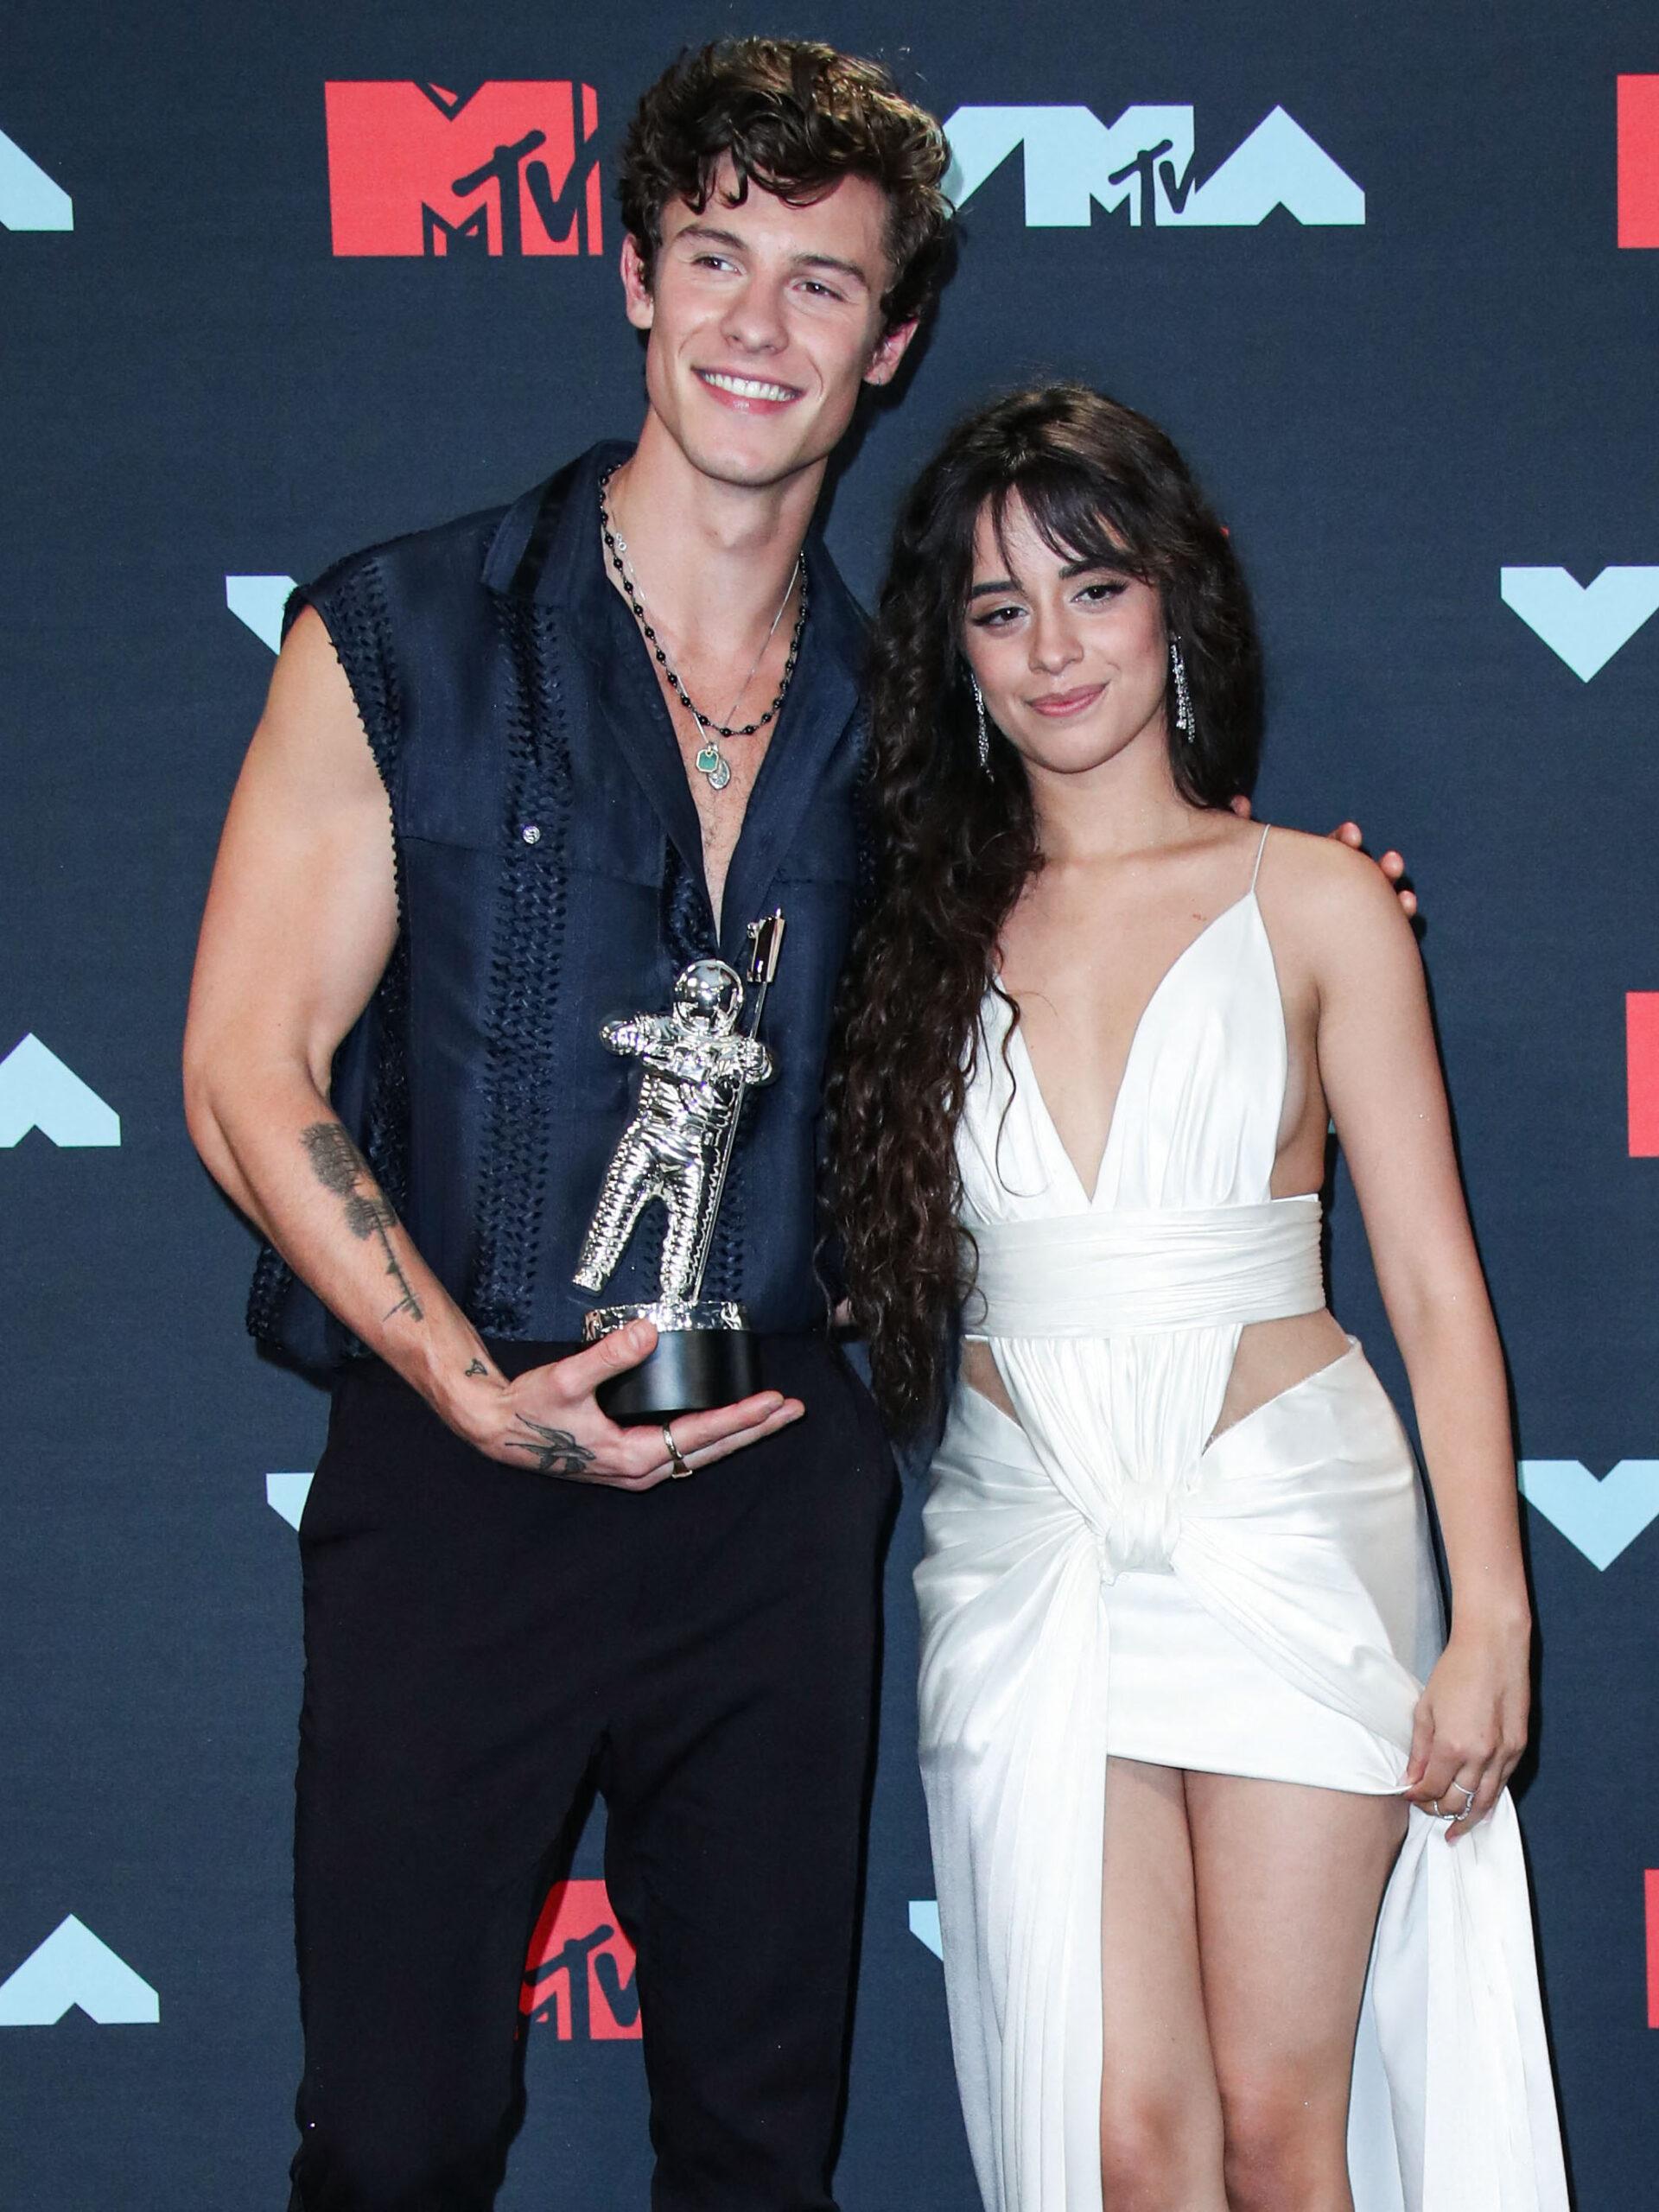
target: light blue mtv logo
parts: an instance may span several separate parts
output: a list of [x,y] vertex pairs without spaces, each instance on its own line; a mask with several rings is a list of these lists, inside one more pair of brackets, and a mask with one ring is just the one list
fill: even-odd
[[1500,569],[1501,599],[1586,683],[1659,611],[1659,566],[1605,566],[1590,585],[1581,587],[1565,567],[1514,567]]
[[226,604],[230,611],[275,653],[280,648],[283,616],[287,600],[296,586],[294,578],[278,575],[227,575],[225,579]]
[[908,1904],[908,1926],[912,1936],[937,1957],[942,1958],[942,1940],[939,1910],[937,1900],[911,1900]]
[[0,1986],[0,2026],[53,2025],[75,2005],[99,2024],[154,2024],[160,2020],[158,1993],[72,1913]]
[[0,1147],[13,1147],[36,1127],[59,1147],[112,1147],[120,1145],[120,1121],[115,1111],[31,1032],[0,1063]]
[[1027,226],[1087,227],[1096,204],[1109,212],[1127,205],[1131,226],[1153,227],[1254,226],[1280,207],[1306,226],[1356,226],[1365,222],[1365,193],[1283,108],[1276,106],[1202,184],[1196,181],[1194,110],[1189,105],[1132,105],[1109,125],[1087,107],[1076,105],[963,106],[946,124],[954,159],[944,188],[959,207],[1017,148],[1023,148]]
[[312,1471],[268,1472],[265,1478],[267,1504],[294,1529],[298,1529],[313,1478]]
[[73,228],[73,204],[69,195],[14,142],[0,131],[0,224],[13,231],[70,231]]
[[1522,1460],[1518,1470],[1521,1493],[1597,1567],[1604,1570],[1659,1517],[1659,1460],[1626,1459],[1598,1480],[1579,1460]]

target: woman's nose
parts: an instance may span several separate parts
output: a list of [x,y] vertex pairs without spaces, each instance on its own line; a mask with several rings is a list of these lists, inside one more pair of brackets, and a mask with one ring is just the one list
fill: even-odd
[[1034,610],[1030,640],[1030,661],[1033,670],[1052,675],[1078,658],[1081,650],[1074,631],[1062,612]]

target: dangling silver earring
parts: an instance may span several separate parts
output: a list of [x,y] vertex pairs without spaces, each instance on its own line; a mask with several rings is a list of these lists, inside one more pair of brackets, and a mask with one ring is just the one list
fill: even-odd
[[1185,664],[1178,639],[1172,634],[1170,640],[1170,664],[1176,702],[1175,729],[1189,744],[1193,741],[1196,729]]
[[970,674],[970,684],[976,706],[978,760],[981,770],[988,773],[990,759],[989,734],[983,695],[976,677]]

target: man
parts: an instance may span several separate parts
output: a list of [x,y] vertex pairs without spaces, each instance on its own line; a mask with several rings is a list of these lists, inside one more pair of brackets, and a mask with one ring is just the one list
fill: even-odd
[[[636,1948],[659,2212],[823,2212],[841,2088],[889,1456],[867,1395],[829,1341],[812,1255],[822,1063],[858,883],[858,614],[810,524],[826,466],[861,395],[894,375],[941,272],[943,135],[875,67],[805,43],[743,39],[683,59],[645,95],[624,153],[622,275],[628,316],[645,334],[646,417],[635,448],[599,446],[513,505],[352,557],[296,594],[267,705],[234,796],[205,919],[186,1049],[190,1127],[210,1170],[267,1236],[250,1315],[255,1332],[296,1357],[344,1368],[302,1526],[307,1668],[297,1803],[296,1908],[306,2051],[294,2212],[471,2212],[493,2202],[520,2099],[517,1999],[529,1935],[587,1781],[606,1796],[610,1898]],[[750,1100],[716,1224],[706,1294],[743,1300],[762,1336],[762,1392],[663,1427],[608,1421],[594,1389],[652,1348],[645,1324],[579,1351],[582,1237],[632,1103],[628,1061],[605,1049],[606,1022],[670,1004],[676,976],[698,957],[741,962],[749,922],[778,906],[789,934],[766,1020],[776,1078]],[[607,1301],[654,1294],[653,1207],[606,1286]]]
[[[186,1049],[190,1126],[207,1166],[269,1239],[251,1307],[255,1331],[296,1356],[346,1363],[303,1523],[307,1673],[297,1806],[296,1900],[306,2056],[292,2202],[305,2212],[488,2206],[518,2109],[518,1997],[529,1936],[586,1782],[606,1795],[610,1898],[636,1948],[660,2211],[824,2209],[842,2070],[889,1457],[867,1396],[829,1340],[811,1257],[822,1063],[855,893],[858,613],[810,525],[825,468],[864,389],[894,374],[938,276],[945,237],[944,137],[878,69],[815,46],[748,40],[683,60],[645,96],[624,156],[626,312],[646,337],[647,416],[636,448],[599,447],[512,505],[351,558],[296,595],[269,698],[232,802],[205,919]],[[752,1096],[717,1222],[706,1294],[743,1300],[761,1338],[763,1391],[733,1407],[628,1429],[605,1418],[594,1387],[651,1349],[646,1324],[576,1351],[586,1299],[571,1281],[607,1166],[631,1116],[631,1069],[601,1039],[607,1019],[670,1006],[676,976],[701,956],[741,963],[747,923],[780,906],[789,932],[765,1024],[777,1079]],[[607,1300],[654,1295],[653,1207],[607,1285]]]

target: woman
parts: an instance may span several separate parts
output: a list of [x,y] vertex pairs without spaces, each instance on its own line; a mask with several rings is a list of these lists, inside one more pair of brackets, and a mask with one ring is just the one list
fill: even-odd
[[[1567,2203],[1517,1833],[1504,1783],[1525,1743],[1529,1632],[1502,1359],[1464,1206],[1414,939],[1377,873],[1340,845],[1245,822],[1229,807],[1255,766],[1257,661],[1248,601],[1230,543],[1160,430],[1081,387],[1009,398],[958,429],[920,477],[902,513],[874,641],[874,769],[884,872],[855,970],[833,1111],[837,1203],[853,1301],[888,1414],[913,1425],[934,1396],[963,1296],[967,1338],[925,1519],[921,1727],[953,2038],[975,2165],[990,2211],[1555,2212]],[[1331,1119],[1346,1153],[1389,1313],[1408,1369],[1452,1575],[1452,1633],[1445,1638],[1411,1449],[1370,1367],[1324,1306],[1319,1201]]]

